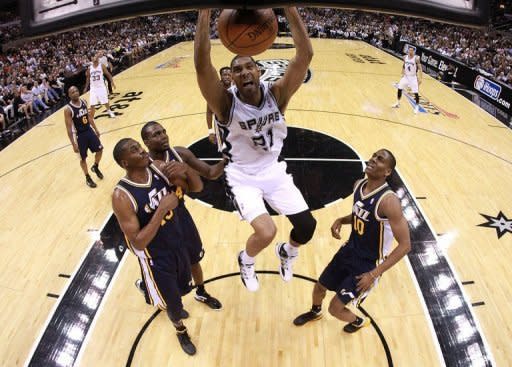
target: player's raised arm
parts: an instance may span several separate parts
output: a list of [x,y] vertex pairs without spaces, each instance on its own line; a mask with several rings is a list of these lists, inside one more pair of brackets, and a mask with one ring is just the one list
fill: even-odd
[[273,85],[272,90],[277,100],[280,109],[283,114],[292,95],[296,92],[303,82],[305,76],[313,56],[313,49],[306,29],[296,7],[285,8],[284,11],[289,24],[295,46],[296,52],[295,56],[291,59],[288,67],[283,77]]
[[198,83],[202,94],[213,112],[223,121],[227,119],[231,103],[226,91],[222,86],[216,70],[211,61],[210,24],[210,9],[201,9],[199,12],[194,43],[194,61]]

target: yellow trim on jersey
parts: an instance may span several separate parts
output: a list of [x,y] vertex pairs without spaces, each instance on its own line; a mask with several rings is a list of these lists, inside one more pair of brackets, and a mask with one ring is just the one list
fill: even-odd
[[143,250],[146,256],[146,258],[150,259],[152,258],[147,249],[147,248],[147,247],[143,249],[145,250]]
[[382,222],[379,222],[379,261],[382,260],[383,256],[383,252],[384,234],[384,222],[380,221]]
[[152,183],[152,172],[147,167],[148,176],[148,180],[147,182],[142,184],[134,182],[125,177],[121,178],[121,180],[135,187],[151,187]]
[[368,182],[368,180],[367,179],[364,183],[359,186],[359,191],[361,198],[361,199],[365,200],[369,198],[382,190],[386,187],[388,187],[388,185],[389,184],[385,183],[371,192],[366,195],[363,194],[363,184]]
[[136,201],[132,194],[125,188],[123,186],[117,185],[116,185],[115,189],[119,189],[125,193],[127,195],[131,202],[135,212],[136,214],[138,210],[138,206]]
[[151,270],[151,267],[149,263],[148,259],[144,259],[145,262],[148,268],[148,271],[149,273],[155,288],[163,304],[164,309],[168,308],[167,307],[165,300],[162,295],[154,278],[153,274]]
[[123,234],[125,238],[126,243],[130,251],[136,256],[137,256],[134,250],[134,248],[131,244],[126,235],[123,232]]

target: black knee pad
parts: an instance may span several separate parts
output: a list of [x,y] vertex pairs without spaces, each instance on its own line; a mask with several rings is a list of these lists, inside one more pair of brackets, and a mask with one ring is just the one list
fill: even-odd
[[419,94],[417,93],[415,93],[415,101],[418,105],[419,103]]
[[400,99],[402,95],[402,89],[398,89],[397,95],[398,99]]
[[293,228],[290,234],[291,239],[296,242],[300,244],[306,244],[312,237],[314,233],[316,226],[316,221],[309,210],[307,210],[300,213],[287,216],[292,224]]

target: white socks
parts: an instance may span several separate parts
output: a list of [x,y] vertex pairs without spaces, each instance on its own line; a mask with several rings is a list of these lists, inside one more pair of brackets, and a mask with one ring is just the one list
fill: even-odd
[[241,259],[243,264],[254,264],[255,262],[255,258],[248,255],[246,251],[247,250],[243,250],[241,254]]

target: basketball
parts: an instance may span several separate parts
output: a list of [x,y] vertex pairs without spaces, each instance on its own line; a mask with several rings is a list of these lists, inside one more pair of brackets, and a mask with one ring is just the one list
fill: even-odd
[[277,35],[277,19],[272,9],[245,10],[224,9],[221,13],[218,19],[218,29],[220,40],[226,48],[237,55],[246,56],[253,56],[262,53],[271,46]]

